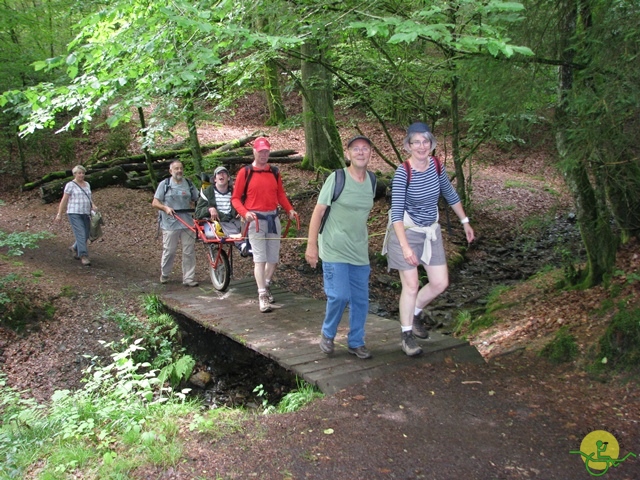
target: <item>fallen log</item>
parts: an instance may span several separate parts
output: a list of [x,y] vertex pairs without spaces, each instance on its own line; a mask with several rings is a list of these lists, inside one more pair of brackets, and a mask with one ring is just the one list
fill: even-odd
[[[118,157],[106,162],[101,162],[94,164],[87,165],[87,168],[96,168],[99,164],[102,168],[129,163],[145,163],[145,154],[136,154],[123,157]],[[149,156],[153,161],[157,161],[170,159],[175,160],[182,156],[191,156],[191,148],[182,148],[180,149],[170,150],[152,153],[150,151]],[[203,152],[207,152],[217,149],[226,144],[223,142],[216,142],[216,143],[205,145],[201,147]]]

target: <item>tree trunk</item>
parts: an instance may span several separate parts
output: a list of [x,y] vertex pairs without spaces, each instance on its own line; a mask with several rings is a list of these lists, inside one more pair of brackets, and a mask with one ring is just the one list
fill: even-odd
[[23,182],[28,182],[28,177],[26,165],[26,160],[23,147],[22,140],[20,136],[16,130],[15,139],[16,137],[17,148],[20,160],[20,165]]
[[199,177],[203,170],[202,164],[203,164],[202,152],[197,133],[194,104],[192,98],[188,98],[186,105],[186,121],[188,129],[192,159],[196,175]]
[[333,105],[333,92],[330,73],[319,63],[322,57],[322,53],[315,41],[309,41],[302,46],[302,59],[301,73],[303,89],[303,113],[305,137],[306,156],[302,167],[309,168],[323,167],[330,169],[340,168],[345,165],[340,136],[336,126]]
[[567,131],[573,120],[569,112],[569,93],[573,87],[574,75],[572,66],[575,54],[571,41],[576,34],[577,8],[576,3],[570,0],[564,0],[559,4],[561,13],[560,28],[560,54],[563,62],[559,71],[559,97],[556,109],[556,145],[560,162],[564,167],[565,180],[574,198],[578,223],[587,254],[587,269],[575,279],[568,279],[586,289],[601,282],[606,274],[610,273],[615,264],[615,258],[618,242],[610,226],[610,216],[603,194],[591,184],[588,165],[588,159],[572,157]]
[[463,167],[462,157],[460,151],[460,133],[459,110],[459,78],[454,72],[452,79],[451,87],[452,131],[452,152],[454,163],[456,183],[456,189],[462,203],[465,208],[469,208],[469,199],[467,193],[465,178]]
[[[616,165],[605,165],[603,168],[607,194],[616,223],[621,230],[622,241],[626,242],[630,237],[640,237],[640,167],[634,158],[632,152],[623,152],[611,161]],[[617,164],[620,160],[622,164]]]
[[137,108],[138,112],[140,121],[141,129],[141,133],[143,137],[143,152],[146,164],[149,172],[149,176],[150,182],[154,189],[157,187],[158,183],[154,168],[153,167],[153,159],[144,141],[147,137],[146,126],[143,109],[140,107]]
[[269,118],[266,122],[266,125],[271,126],[278,125],[286,120],[286,114],[281,92],[279,80],[279,71],[276,63],[272,60],[268,60],[265,64],[264,70],[265,86],[264,90],[266,95],[269,112]]

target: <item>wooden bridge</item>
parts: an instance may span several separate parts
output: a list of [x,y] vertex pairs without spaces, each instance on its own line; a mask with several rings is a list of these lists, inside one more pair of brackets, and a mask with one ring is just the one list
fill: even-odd
[[326,301],[312,299],[291,293],[273,286],[272,292],[276,300],[271,313],[260,313],[258,306],[257,290],[253,278],[232,283],[227,292],[220,292],[210,287],[169,289],[159,297],[169,308],[218,333],[225,335],[251,349],[275,361],[309,383],[317,385],[324,393],[331,394],[349,385],[366,382],[409,364],[442,362],[447,356],[459,363],[463,362],[484,363],[483,359],[475,348],[464,341],[432,332],[430,340],[417,340],[425,352],[420,357],[407,357],[400,348],[400,328],[398,322],[369,314],[366,323],[366,345],[373,355],[373,359],[361,360],[347,352],[348,312],[344,316],[335,340],[335,351],[331,356],[321,352],[318,345]]

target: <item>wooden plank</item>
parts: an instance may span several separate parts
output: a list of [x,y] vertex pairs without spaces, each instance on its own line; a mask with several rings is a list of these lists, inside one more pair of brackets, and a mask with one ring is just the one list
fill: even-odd
[[344,314],[335,341],[335,352],[331,355],[324,354],[319,348],[320,332],[325,309],[325,301],[312,299],[290,293],[276,287],[272,291],[277,300],[273,306],[273,312],[263,314],[259,310],[254,279],[235,282],[227,292],[219,292],[210,288],[169,290],[161,295],[161,299],[169,308],[218,333],[223,334],[273,360],[307,381],[318,386],[324,393],[333,393],[347,386],[368,381],[410,364],[424,364],[444,361],[448,356],[458,362],[485,362],[477,350],[466,342],[452,337],[434,333],[428,341],[418,340],[425,353],[418,357],[408,357],[401,351],[400,338],[400,326],[398,322],[371,314],[367,316],[366,333],[367,346],[373,355],[373,359],[361,360],[347,352],[348,311]]

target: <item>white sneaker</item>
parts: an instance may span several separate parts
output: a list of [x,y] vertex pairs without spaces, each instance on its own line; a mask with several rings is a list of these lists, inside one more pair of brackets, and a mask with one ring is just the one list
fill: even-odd
[[259,296],[259,301],[260,311],[264,313],[271,312],[272,310],[267,293],[266,292],[264,293],[260,293]]

